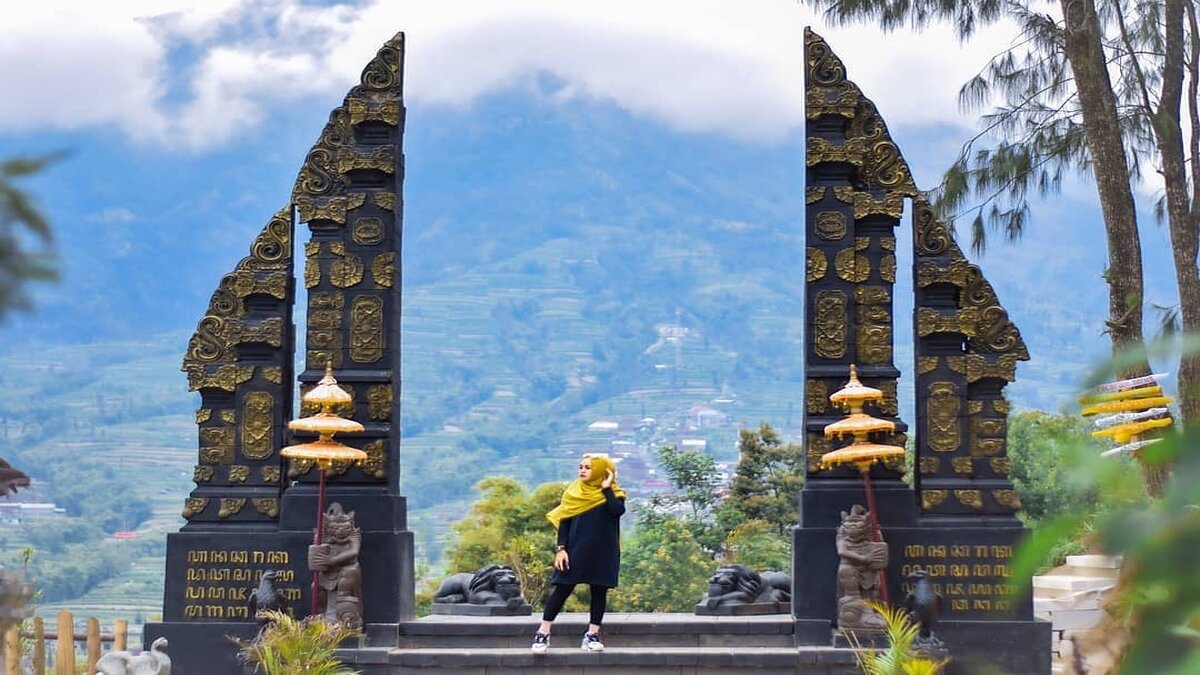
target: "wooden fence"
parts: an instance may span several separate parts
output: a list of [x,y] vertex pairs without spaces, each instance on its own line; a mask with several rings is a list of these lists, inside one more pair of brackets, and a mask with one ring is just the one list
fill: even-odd
[[[33,675],[46,675],[50,672],[54,675],[77,675],[76,642],[84,643],[86,650],[86,675],[95,673],[95,665],[102,653],[102,643],[111,643],[114,650],[127,650],[128,624],[126,620],[117,620],[111,633],[102,633],[98,619],[91,617],[87,619],[86,633],[75,633],[74,628],[74,618],[68,610],[61,610],[58,616],[56,631],[46,632],[43,618],[37,617],[32,620],[33,630],[21,633],[17,627],[12,628],[4,635],[3,650],[5,669],[4,675],[21,675],[22,650],[21,638],[30,640],[30,658]],[[56,645],[52,662],[55,669],[47,672],[47,641],[54,641]]]

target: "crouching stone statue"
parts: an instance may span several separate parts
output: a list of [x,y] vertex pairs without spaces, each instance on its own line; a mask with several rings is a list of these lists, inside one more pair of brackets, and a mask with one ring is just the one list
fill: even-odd
[[720,567],[710,579],[707,594],[696,606],[695,613],[702,615],[729,615],[786,613],[790,611],[791,593],[791,580],[788,575],[778,572],[764,572],[760,574],[738,563]]
[[528,615],[532,613],[532,608],[523,597],[519,581],[513,570],[507,566],[491,565],[472,573],[461,573],[452,575],[444,580],[435,594],[433,608],[435,614],[504,615]]

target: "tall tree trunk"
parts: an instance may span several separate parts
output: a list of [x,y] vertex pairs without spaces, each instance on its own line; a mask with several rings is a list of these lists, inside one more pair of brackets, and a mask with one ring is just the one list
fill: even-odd
[[[1114,356],[1118,357],[1118,378],[1129,378],[1151,373],[1146,355],[1129,360],[1129,351],[1144,349],[1143,322],[1144,287],[1141,250],[1128,162],[1122,142],[1115,97],[1102,44],[1102,34],[1094,0],[1059,0],[1064,16],[1064,52],[1073,74],[1107,236],[1108,254],[1109,318],[1107,322]],[[1148,492],[1155,494],[1160,492],[1165,476],[1162,470],[1142,463]]]

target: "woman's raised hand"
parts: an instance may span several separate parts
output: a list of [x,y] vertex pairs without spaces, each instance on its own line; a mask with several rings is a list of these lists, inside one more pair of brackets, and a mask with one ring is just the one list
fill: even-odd
[[556,552],[554,563],[554,568],[560,572],[566,572],[569,568],[569,555],[565,549],[561,549]]
[[602,489],[610,488],[614,482],[615,476],[613,470],[609,469],[604,479],[601,484]]

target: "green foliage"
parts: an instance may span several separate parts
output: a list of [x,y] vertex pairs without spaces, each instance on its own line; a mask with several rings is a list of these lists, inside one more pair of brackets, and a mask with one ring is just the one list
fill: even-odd
[[1099,455],[1103,446],[1090,436],[1091,424],[1077,415],[1054,414],[1029,410],[1009,417],[1008,443],[1012,480],[1021,497],[1024,512],[1029,519],[1039,521],[1073,512],[1092,512],[1101,505],[1100,495],[1095,485],[1085,479],[1075,467],[1086,456]]
[[623,546],[621,570],[622,584],[611,601],[612,607],[620,611],[645,612],[690,612],[704,594],[713,566],[711,558],[695,539],[687,525],[679,520],[669,518],[659,522],[640,526],[634,536]]
[[360,635],[356,631],[337,624],[326,622],[322,617],[314,616],[298,620],[285,613],[271,611],[264,613],[271,621],[252,642],[239,641],[240,648],[239,659],[254,667],[254,672],[260,672],[266,675],[353,675],[359,672],[346,667],[335,657],[335,651],[343,640]]
[[768,523],[783,537],[796,522],[797,513],[795,499],[804,483],[806,460],[802,445],[791,443],[785,445],[771,426],[764,421],[757,430],[740,429],[738,446],[740,457],[736,473],[731,482],[729,493],[718,517],[727,530],[746,520],[760,520]]
[[[946,664],[913,654],[912,646],[919,633],[919,626],[913,622],[907,612],[900,608],[882,604],[870,603],[871,607],[884,619],[888,646],[885,650],[862,649],[855,652],[864,675],[939,675]],[[848,640],[857,647],[857,641],[852,630],[846,633]]]
[[30,305],[24,287],[27,282],[52,280],[57,278],[50,249],[52,232],[49,224],[24,190],[16,185],[16,181],[38,173],[47,165],[56,160],[55,155],[38,158],[14,158],[0,161],[0,318],[13,309],[28,309]]
[[509,477],[491,477],[480,482],[476,487],[482,494],[464,518],[453,525],[454,540],[448,549],[451,572],[472,572],[489,565],[497,564],[510,566],[520,581],[526,599],[533,603],[540,602],[548,590],[548,581],[553,569],[553,553],[557,534],[545,516],[558,502],[566,485],[560,483],[541,484],[531,493],[527,493],[520,483]]
[[674,446],[663,446],[658,451],[659,465],[664,468],[677,494],[672,495],[654,494],[639,512],[639,523],[650,525],[669,519],[678,519],[687,526],[695,540],[712,555],[720,550],[724,532],[720,525],[711,517],[713,508],[718,499],[717,490],[719,479],[715,458],[705,451],[681,450]]
[[736,527],[726,536],[724,562],[731,564],[740,564],[756,571],[779,571],[788,572],[791,567],[791,545],[790,538],[779,533],[771,524],[761,520],[749,520]]

